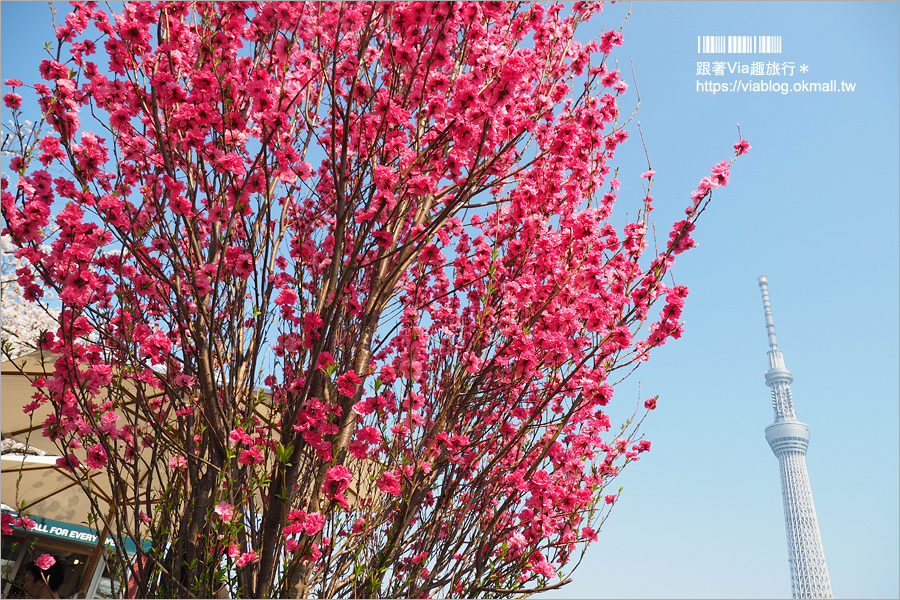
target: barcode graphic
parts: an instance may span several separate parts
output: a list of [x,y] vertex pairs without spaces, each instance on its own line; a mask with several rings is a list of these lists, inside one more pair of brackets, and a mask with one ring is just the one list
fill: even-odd
[[782,36],[698,36],[698,53],[702,54],[717,53],[726,53],[730,54],[741,53],[778,54],[782,52]]

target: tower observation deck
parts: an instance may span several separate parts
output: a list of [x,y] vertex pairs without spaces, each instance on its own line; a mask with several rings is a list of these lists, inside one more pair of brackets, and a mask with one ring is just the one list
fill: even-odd
[[808,425],[797,420],[793,405],[790,386],[793,380],[792,376],[785,366],[782,351],[778,349],[768,292],[766,276],[760,276],[758,280],[762,295],[769,343],[768,359],[769,367],[765,374],[766,384],[771,390],[775,421],[765,429],[766,439],[779,462],[793,598],[833,598],[824,555],[805,459],[811,434]]

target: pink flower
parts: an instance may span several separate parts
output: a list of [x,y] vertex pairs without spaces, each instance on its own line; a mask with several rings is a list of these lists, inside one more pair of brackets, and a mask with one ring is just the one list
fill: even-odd
[[369,447],[363,443],[358,440],[354,440],[350,442],[348,448],[349,452],[356,458],[361,460],[369,457]]
[[465,369],[467,373],[473,374],[477,373],[484,363],[483,359],[472,353],[466,353],[463,358],[466,365]]
[[350,398],[355,396],[358,386],[361,382],[361,379],[357,376],[355,372],[351,370],[345,373],[337,378],[336,386],[339,393],[343,396]]
[[355,403],[352,408],[353,412],[358,415],[363,416],[371,414],[374,410],[373,405],[372,407],[371,398],[366,400],[361,400]]
[[299,298],[293,290],[283,289],[275,300],[275,304],[281,306],[284,314],[292,313],[292,308]]
[[653,410],[657,407],[657,403],[658,397],[652,397],[654,398],[649,398],[645,401],[644,406],[649,410]]
[[59,468],[65,469],[70,471],[80,466],[80,461],[74,454],[70,453],[66,456],[57,458],[56,465]]
[[317,512],[306,515],[304,526],[305,533],[310,536],[314,535],[323,529],[325,521],[325,519],[323,515]]
[[361,429],[358,433],[358,440],[371,444],[379,443],[381,439],[381,435],[379,431],[374,427],[370,426],[366,426]]
[[304,333],[309,334],[323,327],[324,323],[320,315],[314,312],[309,312],[304,317]]
[[637,444],[633,445],[632,449],[637,452],[645,452],[650,450],[651,446],[651,442],[648,440],[640,440]]
[[4,535],[9,535],[13,533],[13,527],[12,527],[14,519],[13,519],[12,515],[5,513],[0,513],[0,532]]
[[396,373],[391,365],[384,365],[381,369],[379,375],[379,379],[384,383],[389,385],[395,381],[396,377]]
[[614,46],[621,46],[624,40],[623,36],[620,32],[613,30],[605,32],[601,37],[601,42],[599,46],[600,51],[608,55],[612,50]]
[[243,429],[239,427],[231,431],[229,435],[229,440],[233,443],[238,444],[236,443],[252,444],[252,439]]
[[748,141],[742,139],[737,144],[733,145],[737,155],[747,154],[751,147]]
[[185,456],[175,456],[171,458],[168,462],[168,466],[171,468],[178,468],[183,469],[187,467]]
[[546,560],[542,558],[539,563],[532,565],[532,570],[536,573],[545,577],[546,578],[551,579],[555,577],[556,573],[552,566]]
[[650,169],[642,174],[640,178],[648,179],[652,178],[656,173],[655,170]]
[[323,492],[337,494],[344,491],[349,487],[349,483],[352,478],[352,473],[344,465],[337,465],[327,470],[326,477],[323,487]]
[[672,230],[669,235],[669,244],[674,254],[679,254],[695,246],[695,241],[688,235],[694,230],[695,226],[691,221],[684,220],[675,223]]
[[606,504],[612,505],[617,499],[617,495],[606,495],[604,499]]
[[99,443],[98,443],[88,449],[88,453],[86,459],[87,466],[92,469],[96,469],[103,468],[106,464],[108,460],[107,454],[103,446]]
[[378,488],[382,490],[385,493],[397,496],[401,496],[401,487],[399,477],[394,473],[390,471],[385,471],[378,480],[377,484]]
[[213,511],[218,515],[223,522],[228,522],[232,520],[233,516],[233,507],[229,504],[224,501],[220,501],[216,506]]
[[68,75],[68,68],[57,61],[45,59],[40,64],[39,71],[43,79],[50,81],[51,80],[64,80]]
[[15,78],[13,79],[9,79],[5,80],[4,84],[10,87],[15,87],[22,86],[23,84],[21,80]]
[[714,166],[711,170],[711,176],[717,185],[726,186],[728,182],[730,174],[730,165],[728,161],[721,161]]
[[[231,246],[226,249],[226,254],[225,261],[235,275],[243,279],[247,279],[254,268],[254,263],[253,256],[239,247]],[[189,204],[185,198],[185,208],[189,208]],[[187,211],[181,210],[182,213]]]
[[509,549],[514,552],[518,552],[527,545],[527,540],[521,532],[517,531],[512,533],[508,539],[507,542]]
[[255,551],[243,553],[236,561],[236,566],[240,568],[245,566],[250,563],[258,561],[259,557]]
[[34,561],[42,570],[46,570],[56,563],[56,559],[52,556],[48,554],[42,554]]
[[18,94],[10,92],[4,96],[4,102],[7,107],[11,109],[16,110],[21,107],[22,100],[22,96]]
[[263,462],[263,457],[261,451],[258,447],[255,446],[247,450],[242,450],[237,462],[241,464],[250,465],[255,464],[259,464]]
[[601,77],[601,82],[603,86],[608,87],[612,87],[620,78],[619,71],[615,70],[609,72]]
[[315,562],[321,557],[321,552],[317,543],[313,543],[311,547],[310,554],[305,557],[304,560]]
[[354,524],[351,529],[352,533],[357,534],[363,531],[365,527],[366,523],[366,519],[360,516]]
[[327,371],[335,362],[332,355],[328,351],[323,351],[319,356],[317,363],[317,369],[324,371]]

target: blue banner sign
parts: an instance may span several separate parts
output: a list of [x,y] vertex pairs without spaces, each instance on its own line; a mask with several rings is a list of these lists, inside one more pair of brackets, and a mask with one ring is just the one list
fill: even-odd
[[[34,515],[27,515],[37,524],[28,531],[23,527],[14,527],[14,529],[35,534],[39,534],[60,540],[72,541],[93,546],[98,543],[99,535],[89,528],[82,525],[67,523]],[[137,548],[133,541],[129,539],[124,539],[124,548],[130,554],[135,553]],[[115,540],[110,536],[106,536],[105,545],[111,547],[115,547]],[[15,518],[19,516],[16,512],[3,510],[3,512]],[[142,545],[145,550],[150,548],[150,541],[145,541]]]

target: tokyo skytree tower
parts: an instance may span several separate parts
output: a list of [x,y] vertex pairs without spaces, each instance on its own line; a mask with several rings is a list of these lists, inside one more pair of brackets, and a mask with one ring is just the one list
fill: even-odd
[[793,405],[790,387],[792,376],[785,366],[782,351],[777,348],[773,319],[768,296],[766,276],[760,276],[758,280],[762,295],[770,349],[768,353],[769,370],[765,374],[766,385],[771,389],[775,420],[765,431],[766,439],[779,462],[793,598],[833,598],[817,521],[805,458],[810,438],[809,426],[797,420]]

